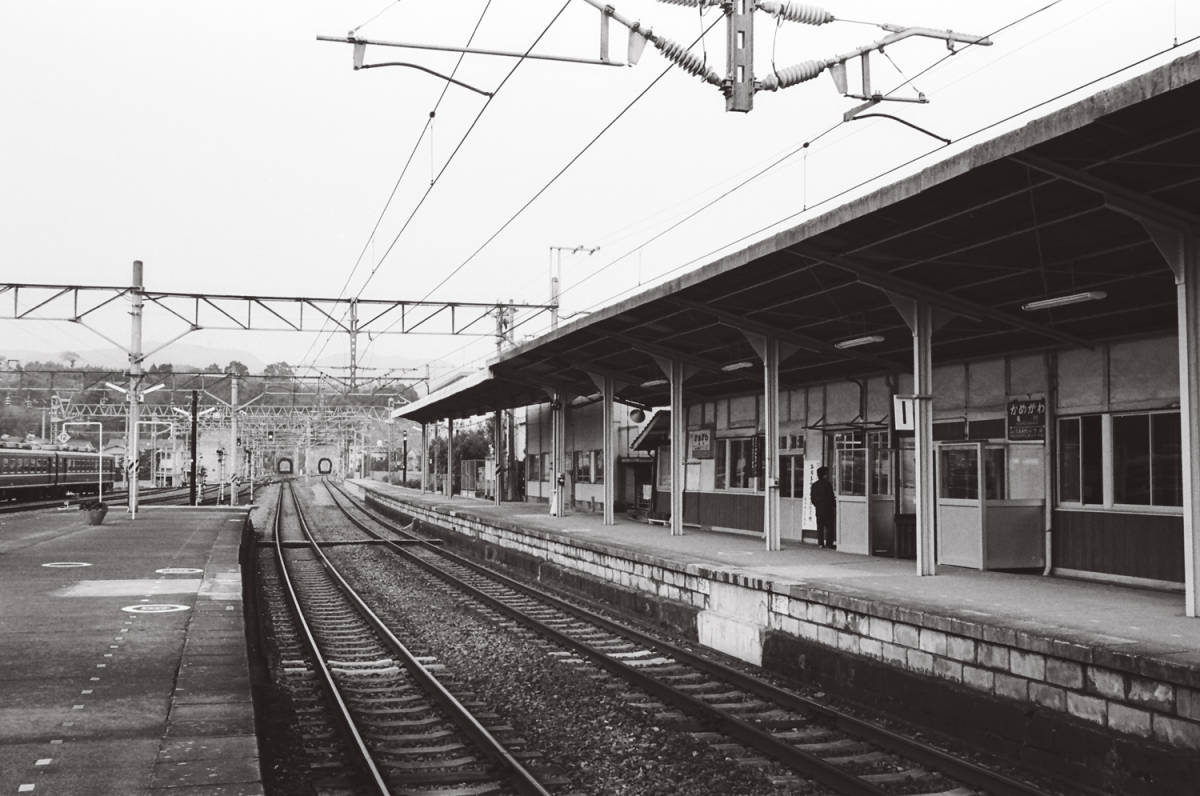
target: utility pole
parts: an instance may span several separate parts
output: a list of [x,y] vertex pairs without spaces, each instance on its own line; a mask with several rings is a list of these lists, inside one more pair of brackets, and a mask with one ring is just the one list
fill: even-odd
[[191,417],[190,440],[190,450],[191,458],[189,486],[189,504],[193,506],[198,505],[197,485],[198,461],[197,441],[198,435],[198,390],[191,390]]
[[139,389],[142,372],[142,352],[143,272],[143,261],[137,260],[132,262],[131,317],[131,343],[129,355],[130,369],[129,367],[127,434],[126,449],[127,447],[128,510],[131,519],[136,519],[138,505],[139,435]]
[[401,465],[402,477],[402,485],[407,485],[407,469],[408,447],[407,430],[406,428],[402,430],[402,461]]
[[555,331],[558,327],[560,312],[560,291],[562,256],[562,252],[566,251],[573,254],[583,252],[590,256],[599,250],[599,247],[587,247],[583,245],[575,246],[550,246],[550,283],[551,329]]
[[359,323],[357,305],[357,298],[351,298],[349,306],[349,326],[350,348],[349,377],[349,382],[350,390],[353,391],[357,385],[357,372],[358,368],[357,353],[357,337],[359,329]]

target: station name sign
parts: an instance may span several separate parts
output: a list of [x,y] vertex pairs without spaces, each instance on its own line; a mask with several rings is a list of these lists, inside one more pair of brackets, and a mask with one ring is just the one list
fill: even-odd
[[1046,429],[1046,401],[1044,396],[1040,397],[1016,398],[1008,400],[1006,418],[1006,440],[1011,441],[1044,441]]

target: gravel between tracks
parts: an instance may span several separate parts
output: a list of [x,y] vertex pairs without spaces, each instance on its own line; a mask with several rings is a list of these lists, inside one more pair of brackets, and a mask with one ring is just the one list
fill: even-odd
[[690,796],[754,796],[789,793],[820,793],[817,789],[776,788],[756,769],[737,765],[717,750],[676,729],[662,725],[647,712],[630,707],[619,695],[580,673],[581,669],[555,660],[536,644],[495,625],[453,596],[429,587],[424,575],[384,550],[327,550],[330,557],[402,639],[414,639],[410,646],[425,648],[452,672],[457,682],[507,719],[531,745],[571,777],[574,793],[632,796],[683,794]]

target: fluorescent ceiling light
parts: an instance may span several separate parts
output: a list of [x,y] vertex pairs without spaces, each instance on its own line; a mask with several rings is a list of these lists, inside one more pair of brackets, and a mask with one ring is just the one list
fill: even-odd
[[730,372],[753,367],[754,363],[750,361],[740,361],[721,366],[722,371]]
[[1022,311],[1034,311],[1053,308],[1091,301],[1105,299],[1108,294],[1104,291],[1088,291],[1079,293],[1033,301],[1022,305]]
[[875,343],[883,342],[885,338],[880,335],[868,335],[861,337],[835,342],[833,346],[837,349],[847,349]]
[[654,378],[641,383],[640,387],[647,388],[669,384],[668,380],[664,378]]

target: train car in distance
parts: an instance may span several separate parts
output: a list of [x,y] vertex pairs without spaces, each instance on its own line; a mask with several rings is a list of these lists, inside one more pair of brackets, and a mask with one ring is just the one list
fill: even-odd
[[95,494],[102,482],[106,491],[112,489],[116,476],[116,459],[110,455],[101,456],[75,451],[53,451],[16,448],[0,448],[0,501],[43,499],[65,497],[69,494]]

